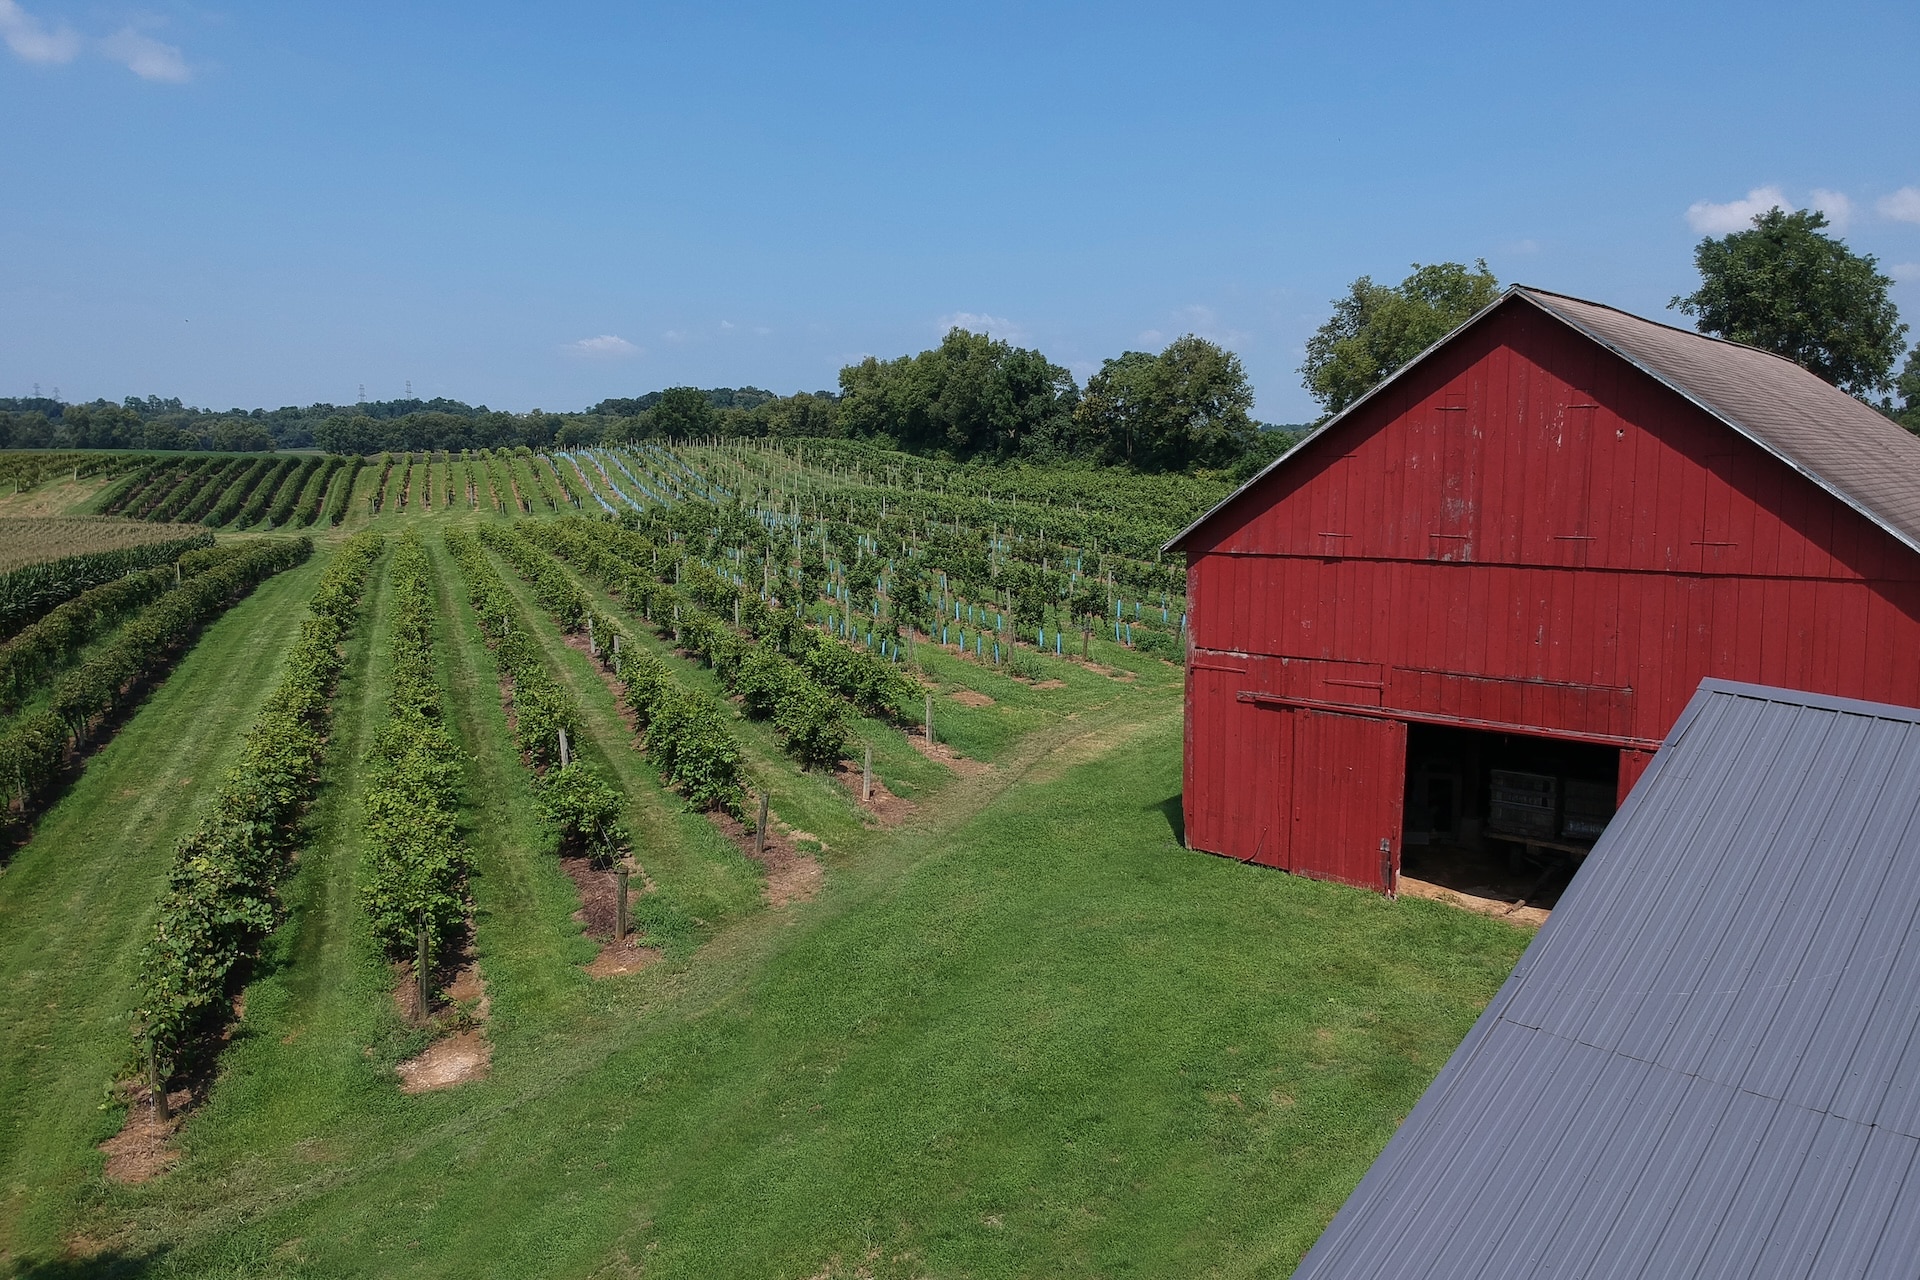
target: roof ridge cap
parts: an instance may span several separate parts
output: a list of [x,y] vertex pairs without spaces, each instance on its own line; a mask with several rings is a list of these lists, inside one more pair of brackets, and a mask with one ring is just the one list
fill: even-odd
[[1671,324],[1644,316],[1610,304],[1525,284],[1514,283],[1510,288],[1519,293],[1561,299],[1612,312],[1642,324],[1663,329],[1695,339],[1754,352],[1783,362],[1813,377],[1818,377],[1799,363],[1779,353],[1756,345]]

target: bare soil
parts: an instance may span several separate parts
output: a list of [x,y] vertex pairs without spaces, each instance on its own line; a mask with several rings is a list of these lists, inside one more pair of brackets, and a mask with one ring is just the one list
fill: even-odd
[[1469,850],[1446,845],[1409,848],[1405,851],[1401,890],[1406,895],[1434,900],[1535,928],[1545,922],[1571,877],[1572,864],[1559,864],[1546,868],[1529,865],[1517,871],[1508,864],[1505,845],[1491,844],[1486,850]]
[[969,759],[959,755],[944,743],[929,743],[922,734],[911,733],[906,736],[911,746],[923,756],[947,766],[962,776],[974,776],[991,770],[992,766],[988,763]]
[[105,1176],[113,1181],[125,1184],[143,1183],[170,1169],[181,1157],[181,1151],[173,1143],[183,1111],[193,1103],[193,1093],[189,1087],[169,1092],[170,1119],[161,1120],[152,1104],[152,1095],[145,1087],[136,1087],[130,1091],[128,1114],[123,1129],[98,1147],[106,1155]]
[[[798,848],[798,841],[805,840],[818,844],[824,852],[825,844],[809,833],[787,828],[770,813],[764,853],[758,859],[766,871],[765,896],[769,906],[780,907],[796,901],[812,900],[824,879],[824,869],[813,855]],[[729,814],[715,812],[708,815],[709,819],[750,858],[754,857],[755,836],[746,824]]]
[[[952,699],[966,706],[977,708],[982,708],[995,705],[995,699],[981,692],[963,689],[955,692],[951,695]],[[1059,687],[1059,682],[1054,682],[1055,687]]]
[[860,799],[862,781],[861,769],[850,761],[842,761],[836,766],[835,778],[846,790],[850,798],[865,811],[877,819],[882,827],[893,828],[905,822],[917,808],[914,802],[891,792],[877,772],[872,779],[872,798],[864,803]]
[[1066,687],[1064,681],[1057,679],[1048,679],[1036,683],[1031,686],[1036,690],[1051,690]]
[[[490,1064],[491,1046],[483,1028],[489,1014],[489,1001],[478,963],[469,951],[450,982],[438,991],[428,1014],[437,1026],[456,1030],[435,1040],[422,1053],[395,1066],[403,1093],[411,1094],[449,1087],[485,1076]],[[417,1021],[417,991],[410,962],[395,964],[396,985],[393,999],[408,1021]]]
[[592,978],[601,979],[634,973],[648,968],[663,958],[664,952],[659,948],[640,945],[632,935],[622,942],[606,941],[593,961],[585,966],[585,970]]
[[484,1078],[490,1068],[491,1046],[483,1031],[477,1026],[437,1040],[418,1056],[397,1065],[396,1070],[401,1079],[400,1091],[405,1094],[415,1094],[452,1087],[470,1080]]

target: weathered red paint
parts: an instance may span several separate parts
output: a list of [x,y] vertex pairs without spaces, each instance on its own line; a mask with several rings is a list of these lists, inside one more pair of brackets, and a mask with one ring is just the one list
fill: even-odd
[[[1390,890],[1396,864],[1404,764],[1379,737],[1336,721],[1454,723],[1618,745],[1623,797],[1704,676],[1920,706],[1920,557],[1806,478],[1615,354],[1531,306],[1510,302],[1436,352],[1187,534],[1191,628],[1185,794],[1186,830],[1192,847],[1323,877]],[[1389,864],[1379,863],[1379,839],[1395,841]]]

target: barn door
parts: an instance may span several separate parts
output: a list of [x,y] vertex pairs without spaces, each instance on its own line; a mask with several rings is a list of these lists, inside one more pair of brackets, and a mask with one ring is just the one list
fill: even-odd
[[1295,707],[1288,712],[1293,721],[1292,828],[1288,861],[1293,872],[1391,893],[1397,890],[1402,832],[1407,729],[1403,721],[1348,715]]

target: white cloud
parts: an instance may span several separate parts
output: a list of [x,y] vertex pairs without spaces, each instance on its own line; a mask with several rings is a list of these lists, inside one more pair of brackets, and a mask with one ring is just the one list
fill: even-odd
[[1502,246],[1504,251],[1516,255],[1531,255],[1539,253],[1542,246],[1538,240],[1529,238],[1511,242]]
[[1213,308],[1198,303],[1179,309],[1172,314],[1186,332],[1230,348],[1238,345],[1250,338],[1251,334],[1224,325]]
[[1891,265],[1888,269],[1889,274],[1898,281],[1920,281],[1920,262],[1909,262]]
[[83,42],[78,33],[64,25],[50,29],[38,19],[29,14],[14,0],[0,0],[0,34],[14,55],[27,62],[61,64],[71,61],[82,50]]
[[617,335],[605,334],[594,337],[582,339],[566,345],[565,350],[574,355],[598,359],[624,359],[644,354],[641,348]]
[[1910,185],[1880,199],[1875,206],[1882,216],[1899,221],[1920,224],[1920,187]]
[[1830,225],[1837,230],[1844,230],[1853,216],[1854,208],[1852,200],[1843,193],[1815,187],[1808,200],[1812,207],[1825,215]]
[[719,327],[722,331],[733,330],[736,326],[731,322],[723,319],[719,323]]
[[1165,336],[1159,329],[1148,329],[1143,331],[1137,336],[1135,341],[1143,347],[1152,347],[1161,345],[1165,340]]
[[1686,215],[1689,224],[1695,232],[1705,235],[1722,235],[1749,229],[1754,218],[1774,208],[1792,208],[1777,185],[1751,189],[1744,199],[1721,203],[1699,201],[1689,206]]
[[185,83],[191,79],[192,73],[178,48],[152,38],[128,26],[100,41],[102,55],[125,66],[143,79],[168,83]]
[[982,313],[973,313],[961,311],[941,317],[935,323],[941,335],[956,327],[977,333],[986,333],[996,338],[1009,341],[1021,341],[1027,336],[1024,327],[1009,319]]
[[682,329],[670,329],[662,333],[662,338],[667,341],[674,342],[680,342],[685,340],[688,335],[687,331]]

